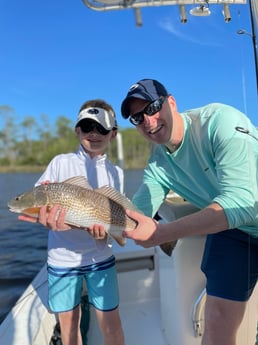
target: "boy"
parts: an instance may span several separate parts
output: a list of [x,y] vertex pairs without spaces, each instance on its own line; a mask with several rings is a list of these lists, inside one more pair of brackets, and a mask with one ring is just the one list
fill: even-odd
[[[48,217],[43,207],[38,221],[52,230],[67,230],[65,231],[49,231],[48,250],[49,305],[51,310],[58,314],[61,329],[62,345],[82,345],[82,338],[80,332],[80,302],[83,282],[85,278],[88,292],[89,302],[94,306],[99,326],[104,338],[104,345],[124,345],[124,337],[118,309],[119,300],[117,279],[115,267],[115,259],[112,253],[111,242],[107,235],[104,239],[96,240],[86,231],[75,229],[65,228],[58,220],[50,219],[53,213]],[[61,182],[73,176],[85,176],[94,189],[101,186],[108,185],[123,193],[123,171],[108,160],[105,151],[108,145],[117,136],[117,125],[114,111],[112,107],[104,101],[99,99],[86,101],[80,109],[75,127],[75,131],[80,143],[79,150],[75,153],[61,154],[54,157],[43,174],[35,185],[48,181],[53,182]],[[35,221],[29,217],[19,216],[20,220]],[[59,207],[55,204],[54,209]],[[65,210],[60,211],[64,214]]]

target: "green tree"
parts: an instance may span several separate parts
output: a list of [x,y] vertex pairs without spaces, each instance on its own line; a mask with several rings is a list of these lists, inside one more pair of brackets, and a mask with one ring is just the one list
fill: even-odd
[[23,146],[22,155],[28,156],[32,156],[33,154],[33,135],[35,135],[36,121],[34,117],[32,116],[28,116],[24,118],[24,119],[21,123],[21,127],[23,131],[22,136],[24,145]]
[[133,169],[142,168],[146,165],[150,152],[150,145],[145,138],[143,138],[135,128],[129,128],[121,131],[123,137],[124,157],[124,167],[127,169]]
[[[16,167],[23,166],[40,167],[44,168],[54,156],[61,153],[74,152],[78,146],[78,140],[75,134],[72,121],[64,116],[59,116],[54,125],[50,124],[47,114],[42,114],[39,119],[33,116],[26,116],[17,127],[14,116],[14,110],[8,106],[0,106],[0,114],[4,120],[3,125],[0,131],[0,165]],[[122,137],[124,160],[124,169],[140,169],[146,166],[149,157],[151,145],[138,132],[135,128],[119,129]],[[106,151],[110,159],[118,165],[117,140],[113,140]]]
[[0,116],[2,117],[3,121],[3,127],[1,131],[0,132],[0,139],[1,157],[3,158],[7,165],[11,165],[11,166],[15,164],[16,154],[15,149],[16,145],[16,141],[18,137],[17,127],[15,123],[15,119],[14,115],[15,115],[13,108],[7,105],[3,105],[1,106],[0,107]]

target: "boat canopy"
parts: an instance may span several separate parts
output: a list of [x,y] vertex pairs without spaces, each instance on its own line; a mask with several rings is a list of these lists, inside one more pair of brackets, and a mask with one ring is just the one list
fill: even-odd
[[222,7],[224,19],[227,22],[231,21],[230,6],[237,4],[246,4],[248,0],[82,0],[85,5],[91,9],[98,11],[117,10],[134,9],[135,13],[136,25],[142,27],[141,8],[145,7],[149,7],[166,6],[174,5],[179,6],[180,20],[183,24],[187,22],[186,6],[193,6],[190,10],[190,14],[194,16],[209,16],[211,12],[208,5],[219,5]]

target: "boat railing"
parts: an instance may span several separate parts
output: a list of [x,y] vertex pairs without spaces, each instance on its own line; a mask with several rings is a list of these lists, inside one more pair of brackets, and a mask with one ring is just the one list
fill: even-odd
[[193,312],[193,316],[192,318],[195,336],[196,337],[200,337],[203,335],[204,329],[204,313],[203,313],[205,305],[206,299],[206,289],[203,289],[201,293],[198,297],[194,305]]

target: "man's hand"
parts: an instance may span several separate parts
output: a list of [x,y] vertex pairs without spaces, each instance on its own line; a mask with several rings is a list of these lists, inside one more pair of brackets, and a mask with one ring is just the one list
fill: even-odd
[[127,215],[138,223],[134,230],[124,231],[123,234],[124,237],[134,240],[136,244],[140,245],[146,248],[154,246],[158,244],[160,244],[155,242],[155,234],[157,230],[158,223],[153,219],[145,216],[144,215],[134,211],[130,210],[126,210]]

